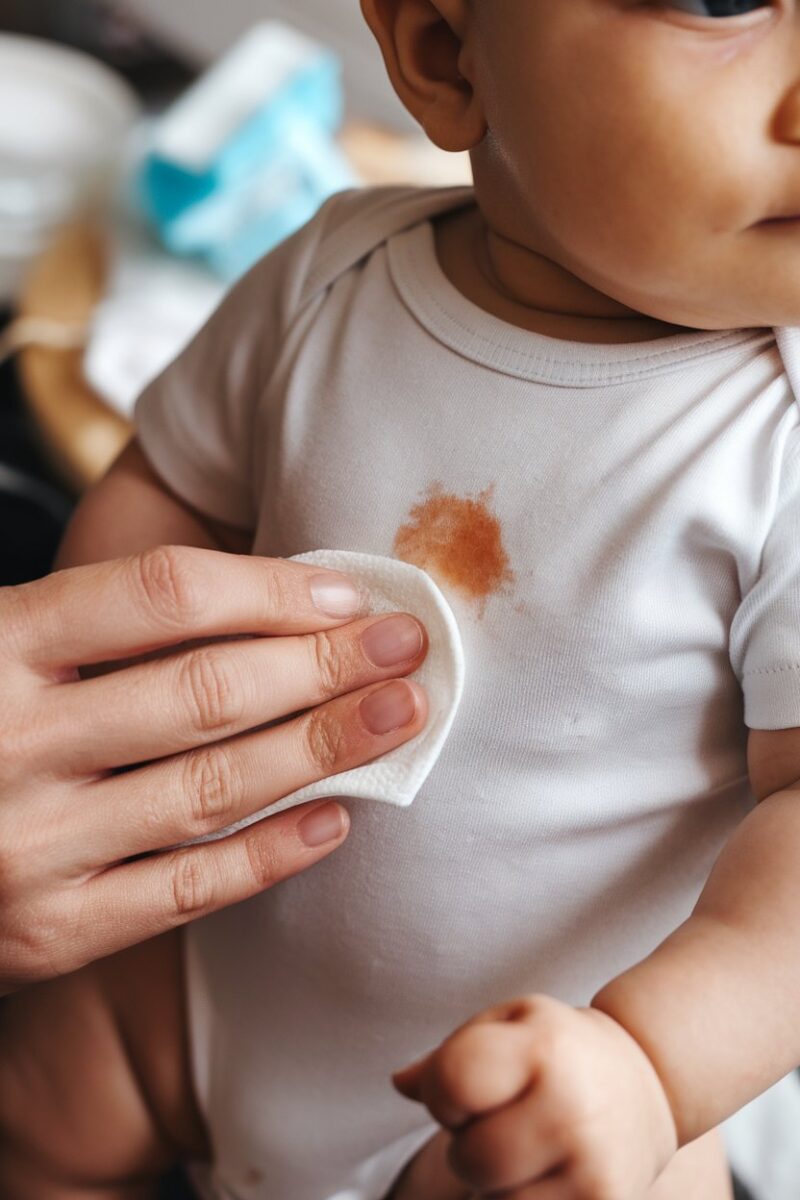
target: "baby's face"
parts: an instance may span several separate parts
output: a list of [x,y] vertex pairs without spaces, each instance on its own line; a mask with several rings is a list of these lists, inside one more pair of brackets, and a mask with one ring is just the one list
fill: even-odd
[[482,104],[489,132],[473,155],[477,184],[491,220],[509,236],[552,259],[595,288],[643,313],[674,323],[706,328],[800,323],[800,0],[467,0],[462,61]]

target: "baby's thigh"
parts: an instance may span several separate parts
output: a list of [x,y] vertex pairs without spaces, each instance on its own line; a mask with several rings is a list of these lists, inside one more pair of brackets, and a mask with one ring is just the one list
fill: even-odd
[[128,1180],[154,1178],[182,1157],[204,1157],[205,1139],[191,1089],[184,1011],[181,935],[174,933],[119,954],[62,979],[43,984],[6,999],[0,1015],[0,1196],[60,1194],[59,1187],[77,1185],[89,1194],[93,1188],[124,1185]]
[[646,1200],[733,1200],[732,1183],[722,1139],[718,1132],[715,1130],[681,1149],[647,1195]]

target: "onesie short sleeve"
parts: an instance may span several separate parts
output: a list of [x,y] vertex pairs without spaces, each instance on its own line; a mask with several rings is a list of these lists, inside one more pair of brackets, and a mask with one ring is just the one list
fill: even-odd
[[323,298],[338,278],[394,233],[473,198],[472,189],[387,187],[349,190],[333,196],[307,225],[264,258],[234,287],[215,314],[179,358],[144,392],[136,408],[137,433],[146,456],[169,488],[202,514],[246,530],[254,529],[257,513],[254,480],[259,447],[255,444],[256,415],[265,400],[289,333],[301,313],[313,318],[313,304]]
[[324,207],[313,221],[266,256],[232,288],[214,314],[179,357],[144,391],[136,406],[135,419],[138,438],[151,465],[172,491],[204,515],[242,529],[253,529],[256,516],[253,492],[253,431],[256,413],[274,368],[327,214]]
[[772,514],[763,543],[754,581],[744,595],[731,627],[730,643],[731,659],[744,694],[745,722],[749,728],[771,730],[800,726],[800,434],[794,414],[790,414],[792,426],[785,439],[780,467],[776,469],[773,487]]

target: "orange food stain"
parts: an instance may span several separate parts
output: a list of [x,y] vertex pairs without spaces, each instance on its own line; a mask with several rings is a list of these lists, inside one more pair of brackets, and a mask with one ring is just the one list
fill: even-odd
[[394,552],[397,557],[427,571],[442,583],[457,589],[480,604],[479,616],[484,614],[486,600],[515,579],[504,547],[500,522],[489,506],[494,488],[490,486],[475,498],[464,498],[444,492],[440,484],[433,484],[425,499],[412,507],[409,514],[410,520],[398,530],[394,544]]

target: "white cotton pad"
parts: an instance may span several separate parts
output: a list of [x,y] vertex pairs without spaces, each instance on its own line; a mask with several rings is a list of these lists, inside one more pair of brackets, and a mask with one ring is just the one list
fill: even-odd
[[429,651],[423,664],[411,677],[425,688],[429,701],[429,719],[423,731],[415,738],[366,765],[336,775],[303,788],[217,834],[199,840],[210,840],[225,836],[260,819],[316,799],[330,797],[356,797],[404,807],[411,804],[441,753],[461,700],[464,678],[464,653],[455,616],[439,588],[425,572],[414,566],[394,559],[345,551],[321,550],[297,556],[292,560],[346,573],[363,587],[368,615],[405,611],[421,619],[428,633]]
[[298,556],[293,560],[346,573],[360,584],[367,596],[369,615],[393,612],[408,612],[421,620],[429,635],[429,651],[424,663],[411,677],[425,688],[429,699],[430,715],[425,729],[414,739],[371,763],[301,789],[270,809],[274,811],[311,800],[332,795],[358,797],[403,806],[410,805],[437,760],[452,725],[462,695],[464,678],[464,657],[460,633],[450,606],[439,588],[424,571],[408,563],[394,559],[351,552],[322,550]]

